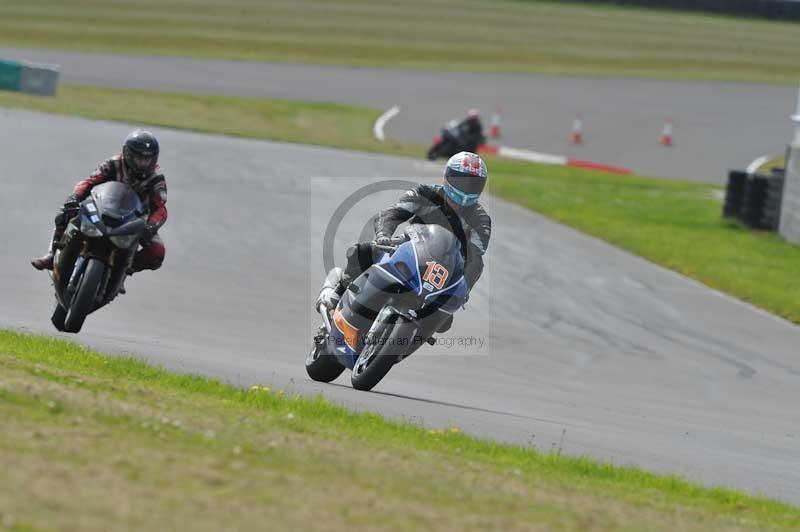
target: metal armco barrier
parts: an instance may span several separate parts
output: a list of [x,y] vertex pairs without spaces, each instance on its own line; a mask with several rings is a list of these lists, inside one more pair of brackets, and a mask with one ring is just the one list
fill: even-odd
[[55,96],[60,72],[54,66],[4,60],[0,59],[0,90],[14,91],[45,96]]
[[773,231],[777,231],[780,219],[781,204],[784,184],[784,177],[779,174],[768,175],[750,174],[740,171],[730,171],[723,210],[723,217],[740,219],[747,226],[757,229]]

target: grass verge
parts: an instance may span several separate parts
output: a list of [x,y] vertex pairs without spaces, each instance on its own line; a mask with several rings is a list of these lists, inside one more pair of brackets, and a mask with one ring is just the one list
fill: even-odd
[[105,120],[113,120],[171,127],[201,132],[213,132],[227,135],[321,145],[365,151],[383,152],[387,150],[402,155],[418,155],[423,148],[392,141],[381,143],[372,136],[372,125],[381,112],[370,108],[334,103],[322,103],[248,98],[214,95],[199,95],[66,85],[60,87],[56,98],[45,98],[10,92],[0,92],[0,107],[12,107]]
[[[736,223],[721,219],[720,187],[682,181],[612,175],[584,170],[491,159],[491,193],[532,209],[770,311],[796,323],[800,323],[800,247],[789,244],[775,234],[750,231]],[[143,91],[63,86],[57,98],[49,99],[13,93],[0,93],[0,107],[18,107],[49,112],[257,138],[282,140],[418,157],[424,153],[424,146],[395,142],[378,143],[372,136],[372,124],[380,111],[353,106],[205,95],[186,95]]]
[[28,0],[24,2],[0,2],[0,44],[75,50],[369,66],[384,66],[479,71],[531,72],[578,75],[739,80],[795,83],[799,73],[795,52],[800,46],[798,24],[606,5],[566,4],[551,1],[425,0],[391,1],[340,0],[334,3],[311,0],[276,1],[228,0],[224,2],[172,0],[142,0],[134,4],[123,0]]
[[14,530],[317,529],[333,530],[358,528],[486,530],[793,530],[800,526],[800,508],[723,489],[705,489],[673,477],[480,440],[462,434],[455,427],[433,430],[346,410],[318,398],[289,397],[282,392],[261,387],[244,390],[209,379],[167,372],[134,359],[104,356],[64,341],[0,330],[0,487],[0,526]]

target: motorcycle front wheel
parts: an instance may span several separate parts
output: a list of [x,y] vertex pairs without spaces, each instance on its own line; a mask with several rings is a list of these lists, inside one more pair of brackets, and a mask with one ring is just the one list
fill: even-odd
[[75,295],[71,298],[69,308],[64,323],[64,332],[76,333],[80,331],[87,316],[93,309],[98,291],[99,291],[105,270],[105,264],[101,261],[97,259],[90,259],[79,281]]
[[392,323],[383,323],[374,334],[375,339],[363,348],[352,370],[351,381],[353,388],[364,391],[369,391],[381,381],[393,366],[398,357],[388,353],[390,345],[388,341],[394,328]]
[[56,302],[54,310],[51,316],[51,321],[54,326],[58,331],[63,332],[65,331],[65,320],[67,315],[67,311],[60,303]]

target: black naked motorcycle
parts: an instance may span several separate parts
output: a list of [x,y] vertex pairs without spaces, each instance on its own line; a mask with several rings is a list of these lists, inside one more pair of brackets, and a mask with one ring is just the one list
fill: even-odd
[[123,284],[146,225],[145,209],[137,193],[126,184],[119,182],[108,182],[93,187],[91,193],[80,205],[75,216],[71,219],[63,236],[57,247],[51,276],[55,290],[56,304],[51,320],[57,331],[76,333],[80,331],[87,315],[108,304],[117,296]]

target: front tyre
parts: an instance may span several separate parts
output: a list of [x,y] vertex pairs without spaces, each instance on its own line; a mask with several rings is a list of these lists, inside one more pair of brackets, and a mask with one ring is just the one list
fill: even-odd
[[54,326],[58,331],[63,332],[65,331],[65,320],[67,315],[67,311],[60,303],[56,302],[55,307],[53,313],[51,317],[51,321]]
[[393,324],[385,323],[376,331],[374,336],[376,339],[363,348],[352,370],[351,381],[353,388],[364,391],[369,391],[380,382],[392,367],[397,359],[395,355],[388,353],[390,344],[388,340],[393,329]]
[[94,306],[96,297],[100,287],[106,267],[104,263],[97,259],[90,259],[80,280],[75,294],[71,299],[69,308],[64,323],[64,332],[76,333],[80,331],[87,315],[92,311]]
[[334,357],[326,353],[324,340],[320,342],[315,341],[306,359],[305,364],[307,373],[312,380],[328,383],[336,379],[345,369]]

